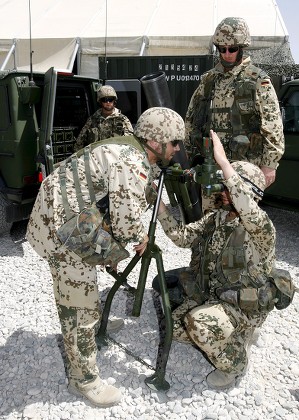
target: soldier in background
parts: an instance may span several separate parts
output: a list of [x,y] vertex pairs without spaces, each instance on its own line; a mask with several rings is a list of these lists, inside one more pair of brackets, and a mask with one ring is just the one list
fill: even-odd
[[[185,225],[178,221],[168,212],[164,203],[160,204],[158,218],[166,234],[177,246],[187,248],[192,246],[193,251],[190,266],[177,269],[166,273],[166,280],[169,285],[169,296],[173,311],[174,327],[173,336],[175,340],[194,344],[204,352],[216,369],[207,376],[207,382],[210,387],[221,389],[235,385],[239,378],[245,373],[248,362],[248,349],[255,329],[261,326],[268,314],[273,308],[282,309],[288,306],[293,298],[294,288],[288,272],[275,269],[275,247],[276,235],[275,228],[267,213],[262,210],[258,203],[262,196],[265,185],[265,178],[261,170],[251,163],[242,161],[229,163],[219,138],[212,130],[211,135],[214,147],[214,157],[223,172],[225,188],[221,194],[222,200],[221,208],[211,210],[199,221]],[[159,292],[156,277],[153,282],[153,287]]]
[[97,94],[97,100],[101,107],[89,118],[79,134],[74,145],[74,151],[77,151],[83,148],[87,145],[94,142],[116,136],[125,136],[132,135],[133,131],[133,128],[129,119],[124,115],[123,115],[119,109],[115,107],[117,100],[117,95],[113,87],[108,85],[104,85],[99,88]]
[[[67,357],[67,371],[70,392],[79,393],[98,406],[103,407],[115,404],[121,400],[121,391],[114,386],[106,385],[101,381],[96,361],[97,349],[95,339],[95,327],[101,319],[96,264],[113,266],[128,256],[122,249],[130,242],[138,243],[134,247],[135,251],[141,254],[145,251],[148,240],[147,232],[141,221],[141,217],[148,208],[146,190],[152,183],[152,165],[161,160],[169,162],[179,149],[178,141],[184,139],[185,129],[184,122],[180,115],[170,109],[162,107],[153,107],[144,112],[139,118],[134,129],[134,135],[115,137],[85,147],[60,164],[42,183],[28,224],[27,235],[28,241],[38,254],[48,261],[53,280],[54,293]],[[102,221],[96,209],[105,207],[105,225],[99,225]],[[107,233],[106,224],[111,225]]]
[[252,64],[250,57],[243,57],[244,49],[250,45],[251,41],[249,30],[244,19],[237,17],[227,17],[220,22],[216,29],[212,40],[220,55],[220,60],[216,66],[202,75],[200,83],[192,96],[186,115],[185,123],[186,127],[186,138],[185,147],[191,161],[197,153],[201,153],[203,137],[208,136],[211,128],[219,135],[229,161],[241,160],[250,162],[258,166],[264,173],[267,187],[274,182],[279,161],[284,151],[284,144],[283,125],[276,93],[268,75],[262,70]]

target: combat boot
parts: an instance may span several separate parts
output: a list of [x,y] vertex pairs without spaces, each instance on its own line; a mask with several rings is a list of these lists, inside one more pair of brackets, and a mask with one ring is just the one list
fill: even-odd
[[218,369],[216,369],[210,373],[206,378],[207,384],[212,388],[221,390],[235,385],[238,375],[234,374],[230,374],[223,372]]
[[98,376],[95,381],[85,383],[81,383],[70,379],[68,388],[69,392],[75,395],[83,396],[87,399],[93,404],[99,407],[109,407],[114,405],[120,402],[122,397],[121,391],[115,387],[111,385],[105,385]]

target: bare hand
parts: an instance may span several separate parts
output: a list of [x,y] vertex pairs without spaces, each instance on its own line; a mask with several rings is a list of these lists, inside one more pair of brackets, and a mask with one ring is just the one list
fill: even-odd
[[147,246],[147,244],[149,240],[148,236],[146,235],[144,238],[143,242],[134,246],[133,248],[137,254],[138,253],[141,257],[145,251]]
[[218,164],[222,170],[225,178],[229,178],[234,172],[234,170],[230,164],[227,158],[222,144],[217,134],[212,130],[210,130],[210,135],[212,139],[213,143],[213,151],[215,160]]
[[276,171],[275,169],[263,166],[260,168],[263,173],[264,174],[266,183],[266,187],[268,187],[275,181],[276,175]]

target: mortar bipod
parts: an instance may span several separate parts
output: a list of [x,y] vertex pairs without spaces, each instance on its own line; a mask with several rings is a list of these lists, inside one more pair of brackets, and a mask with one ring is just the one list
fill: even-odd
[[145,383],[153,390],[168,390],[170,386],[165,379],[166,366],[171,346],[173,333],[173,323],[171,310],[166,282],[161,250],[155,243],[155,233],[159,206],[162,194],[166,168],[161,169],[157,191],[157,197],[155,202],[152,216],[149,227],[148,234],[149,239],[146,250],[142,256],[135,255],[121,274],[110,268],[107,268],[107,272],[113,276],[116,280],[108,294],[104,307],[101,324],[97,337],[97,343],[99,348],[103,345],[107,345],[107,341],[105,337],[109,314],[113,298],[120,286],[124,285],[128,286],[127,281],[127,277],[141,258],[141,266],[137,289],[129,286],[130,290],[134,291],[135,297],[133,306],[132,315],[138,317],[140,314],[147,276],[152,257],[156,259],[157,268],[165,321],[165,337],[161,337],[158,350],[155,373],[151,376],[145,379]]

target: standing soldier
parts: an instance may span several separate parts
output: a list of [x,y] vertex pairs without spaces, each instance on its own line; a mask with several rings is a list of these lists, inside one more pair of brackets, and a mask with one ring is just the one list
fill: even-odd
[[74,145],[74,151],[77,151],[89,144],[97,141],[117,136],[125,136],[132,135],[133,129],[131,123],[127,117],[121,113],[119,109],[115,107],[117,100],[117,95],[113,87],[108,85],[104,85],[99,88],[97,94],[97,100],[101,107],[89,118],[80,133]]
[[153,107],[144,112],[138,119],[132,136],[115,137],[91,144],[82,149],[60,164],[42,183],[28,224],[27,239],[39,255],[48,261],[53,280],[54,292],[67,358],[67,370],[70,391],[83,395],[95,405],[103,407],[117,403],[121,398],[121,391],[110,385],[104,385],[99,376],[99,372],[96,362],[97,349],[95,339],[95,328],[101,318],[96,268],[96,264],[114,266],[121,260],[129,256],[123,247],[129,242],[136,242],[135,251],[142,254],[146,248],[148,240],[147,233],[141,221],[141,217],[148,207],[145,191],[152,182],[152,165],[161,160],[170,161],[179,149],[178,141],[184,139],[185,128],[183,119],[173,110],[162,107]]
[[186,149],[191,161],[197,153],[201,153],[202,138],[208,135],[211,128],[219,135],[229,161],[239,160],[248,161],[258,166],[265,175],[267,187],[274,182],[278,163],[284,151],[284,141],[282,120],[276,93],[268,75],[262,70],[251,63],[250,57],[243,57],[244,49],[250,45],[251,41],[249,30],[244,19],[237,17],[227,17],[219,23],[213,36],[213,43],[216,47],[220,55],[220,61],[214,68],[203,74],[199,85],[192,97],[186,115]]

